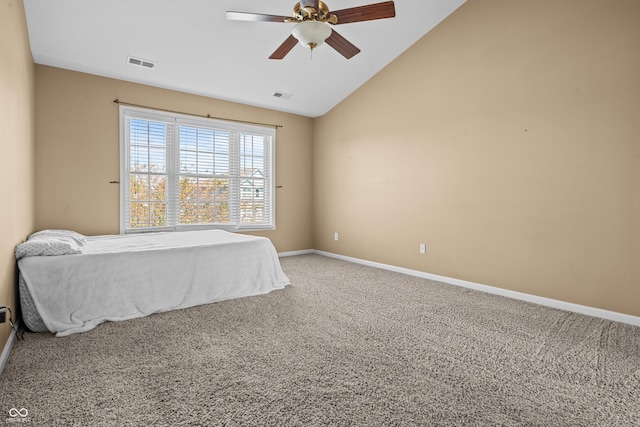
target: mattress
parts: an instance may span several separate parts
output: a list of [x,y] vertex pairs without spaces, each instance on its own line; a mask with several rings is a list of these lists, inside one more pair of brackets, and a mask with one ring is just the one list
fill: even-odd
[[22,319],[28,329],[34,332],[45,332],[49,331],[39,315],[29,291],[21,274],[19,274],[19,290]]
[[280,266],[277,254],[270,240],[262,237],[237,234],[219,230],[193,231],[86,237],[86,243],[80,254],[53,256],[26,256],[18,260],[20,296],[24,322],[33,331],[50,331],[62,336],[90,330],[102,322],[132,319],[155,313],[236,298],[264,294],[284,287],[290,283]]

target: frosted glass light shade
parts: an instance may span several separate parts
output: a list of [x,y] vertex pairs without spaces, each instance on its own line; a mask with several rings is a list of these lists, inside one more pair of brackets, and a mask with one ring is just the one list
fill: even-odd
[[308,48],[313,49],[319,46],[331,35],[332,31],[328,24],[314,21],[305,21],[295,25],[292,31],[292,35],[304,46]]

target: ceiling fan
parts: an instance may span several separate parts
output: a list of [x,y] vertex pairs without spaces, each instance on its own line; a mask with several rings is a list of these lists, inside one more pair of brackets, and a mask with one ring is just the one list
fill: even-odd
[[361,51],[358,48],[330,27],[328,24],[334,25],[388,18],[395,17],[395,9],[393,0],[335,11],[330,11],[324,2],[317,0],[301,0],[294,7],[292,16],[283,16],[231,11],[226,11],[226,18],[232,20],[296,23],[290,36],[272,54],[268,59],[283,59],[293,48],[298,43],[313,50],[325,42],[349,60]]

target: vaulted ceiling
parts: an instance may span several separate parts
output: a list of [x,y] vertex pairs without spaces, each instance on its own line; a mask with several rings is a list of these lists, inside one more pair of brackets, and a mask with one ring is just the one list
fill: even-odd
[[[292,15],[295,0],[190,0],[186,1],[164,0],[24,0],[31,49],[36,63],[262,107],[313,117],[323,115],[383,68],[460,6],[466,0],[395,0],[396,18],[344,24],[334,28],[362,51],[348,61],[326,43],[312,51],[298,44],[282,61],[267,59],[290,34],[294,23],[232,21],[226,19],[226,11],[254,12],[275,15]],[[383,0],[326,0],[330,10],[339,10],[378,2]],[[154,69],[129,64],[128,56],[153,62],[157,65]]]

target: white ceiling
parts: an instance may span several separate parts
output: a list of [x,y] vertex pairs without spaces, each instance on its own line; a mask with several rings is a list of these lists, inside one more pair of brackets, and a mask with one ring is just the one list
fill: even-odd
[[[349,61],[326,44],[314,50],[312,59],[308,49],[298,45],[282,60],[268,60],[269,55],[289,36],[293,24],[266,22],[226,21],[226,10],[290,16],[297,0],[187,0],[24,0],[31,49],[36,63],[226,100],[312,117],[321,116],[345,98],[460,6],[467,0],[395,0],[396,18],[338,25],[334,28],[362,51]],[[338,10],[383,1],[378,0],[325,0],[330,10]],[[152,70],[127,64],[127,55],[157,62],[157,67]],[[292,94],[289,100],[273,97],[275,92]]]

